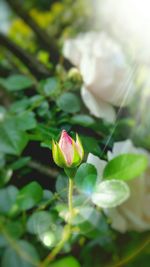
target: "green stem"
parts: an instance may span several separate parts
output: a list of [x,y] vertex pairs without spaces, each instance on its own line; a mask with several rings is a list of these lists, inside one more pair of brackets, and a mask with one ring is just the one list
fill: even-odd
[[69,183],[68,196],[68,200],[69,214],[69,224],[71,224],[73,216],[73,199],[72,201],[73,195],[73,179],[69,178]]
[[127,266],[127,264],[139,255],[150,243],[150,238],[149,238],[145,240],[133,253],[129,255],[125,258],[121,260],[117,263],[107,266],[109,267],[120,267]]
[[58,244],[48,255],[44,260],[39,266],[40,267],[44,267],[48,266],[49,263],[55,259],[55,258],[62,249],[67,241],[70,237],[72,232],[72,227],[73,209],[73,200],[72,202],[73,194],[73,179],[69,178],[68,198],[69,218],[69,223],[65,225],[63,232],[62,239]]
[[66,242],[70,237],[71,233],[71,229],[70,225],[66,225],[64,228],[62,239],[58,244],[48,255],[44,260],[39,266],[40,267],[44,267],[48,266],[48,264],[54,260],[57,255],[61,250],[64,246]]

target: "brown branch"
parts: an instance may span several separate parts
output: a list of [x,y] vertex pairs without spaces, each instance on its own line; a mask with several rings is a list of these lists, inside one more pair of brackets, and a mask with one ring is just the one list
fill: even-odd
[[49,167],[50,166],[46,166],[38,162],[34,161],[30,161],[28,164],[29,167],[32,168],[45,175],[53,178],[56,178],[58,175],[59,174],[57,170]]
[[21,17],[24,22],[31,28],[36,35],[40,45],[46,50],[51,53],[50,54],[52,62],[57,63],[59,59],[59,54],[58,49],[56,46],[56,44],[52,37],[50,36],[41,28],[39,26],[25,10],[19,2],[15,0],[6,0],[6,1],[14,12],[20,17]]
[[0,46],[2,46],[6,48],[7,49],[21,61],[37,79],[45,78],[50,76],[50,71],[30,54],[17,45],[13,42],[6,36],[2,33],[0,33]]
[[10,75],[12,70],[11,68],[8,68],[1,64],[0,65],[0,77],[6,77]]

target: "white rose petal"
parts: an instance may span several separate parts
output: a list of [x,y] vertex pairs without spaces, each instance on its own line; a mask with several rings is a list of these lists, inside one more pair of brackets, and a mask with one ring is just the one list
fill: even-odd
[[[135,89],[132,78],[132,72],[128,64],[124,54],[120,46],[105,33],[101,32],[89,32],[78,35],[75,39],[70,39],[65,42],[63,50],[64,56],[72,62],[80,71],[83,78],[84,84],[82,91],[82,97],[85,104],[90,111],[94,116],[99,117],[105,119],[110,122],[114,121],[115,117],[113,109],[110,105],[121,107],[127,105],[131,100],[135,91]],[[111,112],[112,110],[112,115],[110,118]],[[86,91],[90,93],[88,95]]]
[[88,154],[87,163],[93,164],[96,169],[97,169],[98,177],[100,178],[99,181],[102,179],[103,172],[105,167],[107,163],[106,161],[99,159],[100,158],[96,156],[91,153]]
[[113,123],[115,121],[116,115],[114,108],[109,104],[101,100],[102,101],[96,99],[85,87],[82,87],[81,91],[81,95],[84,103],[89,110],[90,110],[91,114],[95,116],[96,117],[105,119],[108,122]]

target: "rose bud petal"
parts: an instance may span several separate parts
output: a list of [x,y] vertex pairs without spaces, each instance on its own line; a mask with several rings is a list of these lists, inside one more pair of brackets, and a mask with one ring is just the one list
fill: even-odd
[[61,134],[61,135],[60,139],[58,143],[53,141],[52,142],[52,150],[53,158],[56,164],[61,167],[64,168],[73,168],[79,165],[83,159],[84,153],[82,145],[78,135],[76,135],[76,142],[71,138],[65,130],[63,130]]

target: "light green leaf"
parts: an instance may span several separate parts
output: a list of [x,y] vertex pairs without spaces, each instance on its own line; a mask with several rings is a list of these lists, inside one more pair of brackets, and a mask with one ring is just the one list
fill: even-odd
[[79,99],[75,94],[71,93],[65,93],[61,95],[57,100],[57,104],[59,108],[65,112],[70,113],[75,113],[79,111],[80,109],[80,103]]
[[77,260],[75,258],[71,256],[68,256],[63,258],[59,260],[58,260],[52,264],[51,263],[51,267],[79,267],[81,266]]
[[0,187],[2,187],[6,184],[8,183],[11,178],[13,173],[12,170],[13,169],[8,168],[10,169],[4,168],[6,169],[0,169]]
[[146,156],[145,155],[137,154],[123,154],[109,161],[104,170],[104,171],[103,175],[104,179],[110,179],[125,180],[129,180],[137,177],[143,173],[147,167],[148,164],[148,160]]
[[56,224],[53,216],[49,212],[43,211],[38,211],[40,212],[36,212],[30,216],[27,222],[27,230],[32,234],[36,234],[38,238],[44,245],[48,247],[52,247],[56,245],[60,240],[60,238],[62,234],[63,229],[62,226],[58,225],[56,227]]
[[38,211],[40,212],[36,212],[32,214],[29,218],[27,222],[27,228],[28,232],[32,233],[33,234],[40,234],[44,232],[48,231],[52,223],[52,217],[49,212],[45,211]]
[[2,189],[0,189],[0,212],[5,214],[9,213],[9,212],[14,204],[15,203],[18,192],[18,189],[14,186],[11,185],[6,188]]
[[17,197],[17,199],[16,203],[19,209],[22,210],[26,210],[30,209],[36,205],[38,203],[39,203],[43,196],[43,190],[41,186],[36,182],[35,181],[30,183],[21,189]]
[[102,208],[112,208],[117,206],[121,204],[126,200],[127,200],[130,194],[130,191],[128,186],[125,182],[117,180],[111,180],[109,181],[104,181],[100,183],[97,185],[95,190],[91,197],[93,203],[98,206]]
[[90,195],[94,190],[96,184],[97,176],[97,172],[95,167],[91,164],[87,163],[82,163],[84,164],[81,164],[77,171],[74,179],[77,189],[87,195]]

